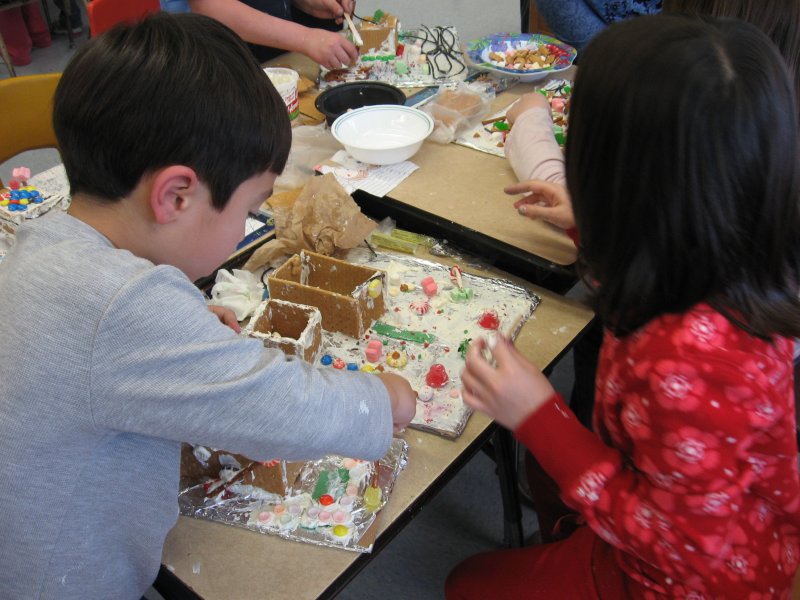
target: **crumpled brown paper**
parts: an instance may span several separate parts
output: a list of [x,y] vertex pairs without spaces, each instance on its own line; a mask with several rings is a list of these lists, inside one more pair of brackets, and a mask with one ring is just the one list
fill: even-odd
[[331,174],[311,178],[294,201],[291,195],[286,194],[269,202],[273,209],[277,238],[258,248],[243,268],[249,270],[255,270],[270,263],[278,257],[298,253],[302,250],[309,250],[330,256],[342,253],[362,243],[376,226],[374,222],[362,214],[359,207]]

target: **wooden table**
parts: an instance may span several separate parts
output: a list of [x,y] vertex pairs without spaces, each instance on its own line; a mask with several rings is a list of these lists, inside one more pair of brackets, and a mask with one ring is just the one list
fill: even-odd
[[[576,278],[573,266],[576,260],[576,248],[571,239],[561,230],[541,221],[534,221],[519,215],[513,205],[514,199],[503,192],[503,187],[518,181],[506,159],[454,144],[441,145],[427,140],[412,160],[420,168],[384,197],[380,198],[358,191],[353,196],[365,214],[379,220],[389,216],[397,221],[399,227],[446,239],[506,271],[553,290],[563,293],[575,284]],[[294,69],[315,82],[319,71],[318,66],[302,55],[290,54],[271,62]],[[534,90],[539,83],[518,84],[498,95],[493,104],[492,112],[503,110],[523,94]],[[556,77],[569,79],[574,76],[572,68]]]
[[[165,597],[217,599],[282,598],[303,598],[332,597],[360,571],[375,553],[379,552],[491,437],[496,428],[491,419],[474,413],[462,435],[454,441],[410,428],[401,435],[409,444],[408,466],[399,476],[390,499],[381,513],[380,531],[372,555],[293,542],[227,525],[181,517],[166,540],[162,560],[164,566],[156,587]],[[541,296],[542,302],[522,329],[516,346],[542,369],[546,370],[557,362],[592,319],[592,313],[578,302],[509,277],[513,281],[532,289]]]
[[[499,429],[488,417],[474,413],[461,437],[452,440],[410,429],[401,435],[409,444],[408,467],[399,475],[390,500],[381,513],[380,532],[371,555],[293,542],[222,524],[181,517],[167,538],[162,558],[163,568],[156,587],[165,597],[218,599],[279,598],[323,598],[335,596],[416,514]],[[427,143],[413,159],[421,168],[393,191],[390,198],[379,199],[366,195],[356,197],[365,213],[376,216],[376,207],[385,207],[401,226],[453,239],[454,235],[482,258],[493,258],[496,265],[511,266],[508,270],[527,279],[540,279],[534,268],[555,276],[561,283],[547,286],[559,290],[565,281],[575,281],[570,267],[575,260],[575,247],[563,233],[544,224],[519,217],[502,188],[516,179],[506,160],[458,146]],[[592,312],[579,303],[505,273],[493,271],[495,275],[507,278],[538,293],[543,301],[522,329],[516,344],[523,354],[547,373],[558,361],[592,320]],[[318,68],[303,56],[289,54],[271,63],[288,67],[315,81]],[[495,100],[497,111],[533,86],[518,86]]]

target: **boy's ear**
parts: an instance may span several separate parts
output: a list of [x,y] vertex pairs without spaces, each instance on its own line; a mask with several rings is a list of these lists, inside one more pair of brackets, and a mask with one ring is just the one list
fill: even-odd
[[153,177],[150,189],[150,205],[155,221],[159,224],[165,224],[173,222],[194,203],[201,200],[208,201],[204,196],[208,194],[205,188],[200,182],[196,173],[192,168],[181,165],[172,165],[164,168],[156,172]]

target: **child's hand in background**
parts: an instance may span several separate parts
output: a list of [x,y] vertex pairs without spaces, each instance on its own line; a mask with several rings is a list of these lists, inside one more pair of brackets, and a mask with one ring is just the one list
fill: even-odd
[[546,403],[556,393],[551,384],[538,368],[525,359],[507,338],[498,335],[497,343],[491,351],[496,366],[491,365],[483,353],[488,347],[486,340],[482,339],[472,342],[468,350],[465,369],[462,374],[463,396],[465,403],[472,408],[484,413],[505,427],[513,431],[524,422],[527,417]]
[[240,327],[235,314],[232,310],[221,306],[213,305],[208,305],[208,309],[214,314],[216,315],[221,323],[227,326],[236,333],[241,333],[241,327]]
[[540,180],[531,180],[509,185],[503,189],[509,195],[525,193],[530,194],[513,203],[519,213],[531,219],[540,219],[563,229],[570,229],[575,227],[575,219],[572,208],[571,201],[568,191],[563,185]]
[[320,29],[310,28],[303,47],[303,53],[319,64],[329,69],[337,69],[354,64],[358,58],[358,49],[348,40],[340,34]]
[[538,92],[532,92],[522,96],[506,111],[506,118],[509,124],[513,125],[514,121],[523,113],[532,108],[545,108],[550,110],[550,105],[548,99],[542,94]]
[[378,376],[384,384],[390,396],[393,419],[394,431],[396,432],[403,429],[408,425],[415,415],[417,394],[416,394],[407,380],[401,376],[391,373],[383,373]]

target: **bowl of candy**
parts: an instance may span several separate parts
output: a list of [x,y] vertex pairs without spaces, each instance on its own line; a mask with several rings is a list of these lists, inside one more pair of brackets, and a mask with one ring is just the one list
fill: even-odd
[[433,121],[430,116],[419,110],[401,105],[376,105],[363,107],[345,113],[335,120],[331,129],[333,135],[355,159],[368,164],[385,165],[401,162],[413,156],[433,130]]
[[325,116],[329,127],[341,115],[349,110],[374,105],[403,105],[407,97],[401,90],[389,84],[373,81],[361,81],[341,84],[327,89],[316,98],[315,107]]
[[465,49],[465,57],[472,67],[501,75],[518,77],[521,82],[536,81],[570,68],[577,54],[576,49],[548,35],[531,33],[525,34],[508,34],[501,33],[491,35],[469,42]]

